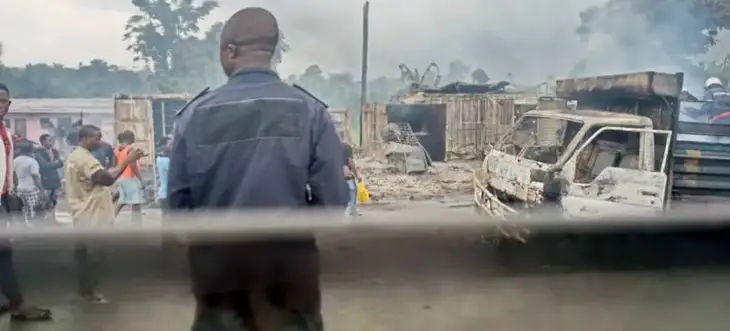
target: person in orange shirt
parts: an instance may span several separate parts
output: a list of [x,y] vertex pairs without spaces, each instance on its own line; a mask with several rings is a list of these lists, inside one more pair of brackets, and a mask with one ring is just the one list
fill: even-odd
[[[125,168],[116,183],[119,194],[119,204],[117,208],[117,213],[126,205],[131,206],[132,212],[132,223],[141,225],[142,221],[141,205],[144,201],[143,190],[143,181],[139,171],[140,165],[139,161],[130,164]],[[133,132],[129,131],[124,131],[118,135],[118,144],[114,150],[117,164],[121,164],[127,157],[132,145],[135,141],[135,136]]]

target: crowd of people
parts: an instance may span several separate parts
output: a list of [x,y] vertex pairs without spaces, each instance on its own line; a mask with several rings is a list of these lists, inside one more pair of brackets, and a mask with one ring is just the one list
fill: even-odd
[[[280,35],[276,18],[263,8],[246,8],[235,13],[222,27],[219,49],[222,69],[229,78],[223,86],[203,91],[178,112],[171,141],[163,140],[156,164],[160,180],[159,195],[165,211],[220,210],[255,208],[329,208],[340,211],[347,207],[346,215],[357,216],[355,188],[360,176],[355,167],[351,148],[340,140],[325,104],[298,87],[287,84],[270,68]],[[314,235],[310,234],[220,243],[205,243],[179,238],[186,248],[196,310],[192,330],[323,330],[319,276],[319,254]],[[132,146],[135,136],[130,132],[120,133],[116,147],[103,143],[100,128],[81,124],[76,135],[76,145],[63,161],[49,136],[41,137],[41,150],[17,146],[18,156],[14,158],[14,144],[6,129],[0,125],[0,164],[6,167],[0,173],[1,204],[9,224],[21,206],[23,218],[31,223],[41,215],[49,215],[57,200],[59,190],[63,189],[74,228],[112,226],[122,206],[131,206],[133,223],[140,223],[143,198],[139,160],[146,154]],[[89,302],[104,303],[108,300],[97,291],[104,243],[91,239],[78,239],[74,251],[79,295]],[[12,265],[12,249],[9,241],[0,246],[0,290],[10,302],[4,310],[17,320],[50,320],[50,310],[27,306],[23,302]],[[9,88],[0,85],[0,118],[7,113],[11,101]]]
[[[40,147],[28,140],[11,134],[2,123],[11,103],[10,90],[6,85],[0,84],[0,152],[1,218],[6,226],[24,225],[34,227],[57,224],[55,211],[62,189],[65,193],[68,210],[75,227],[112,225],[118,213],[126,204],[132,207],[132,221],[141,225],[141,205],[143,201],[143,183],[139,168],[139,159],[145,154],[140,150],[132,147],[135,138],[133,132],[125,131],[118,136],[118,145],[113,146],[102,141],[101,130],[93,125],[81,125],[76,132],[75,146],[65,158],[55,147],[55,138],[45,133],[39,137]],[[0,242],[0,290],[7,298],[9,304],[0,307],[0,314],[10,313],[13,320],[26,321],[43,321],[51,319],[51,310],[25,306],[12,262],[11,240],[3,238]],[[88,302],[101,303],[108,301],[96,291],[101,264],[99,242],[78,240],[74,252],[77,274],[79,295]],[[166,179],[166,172],[160,175]],[[110,189],[114,184],[115,190]]]
[[[55,138],[48,134],[43,134],[39,138],[41,148],[27,139],[9,138],[13,140],[12,175],[13,181],[16,185],[13,198],[17,198],[15,203],[19,205],[21,212],[18,216],[20,221],[26,225],[36,227],[47,225],[57,225],[55,210],[62,192],[63,180],[64,157],[60,151],[55,148]],[[115,183],[114,188],[115,192],[119,194],[119,202],[116,207],[117,215],[125,205],[131,207],[133,224],[141,224],[141,206],[145,203],[144,182],[140,170],[140,162],[135,162],[124,169]],[[102,141],[90,152],[104,169],[110,169],[123,160],[127,158],[135,138],[131,131],[126,131],[117,136],[118,144],[114,146]],[[160,158],[165,158],[166,145],[160,145]],[[159,173],[162,178],[166,180],[166,170],[162,169]],[[164,192],[164,185],[160,185],[160,192]],[[80,139],[75,143],[78,148]],[[7,92],[7,87],[0,87]],[[81,130],[76,130],[77,135]]]
[[25,225],[32,226],[39,226],[56,224],[56,215],[55,211],[61,192],[62,186],[61,173],[64,163],[61,153],[55,147],[55,139],[47,134],[42,134],[39,139],[41,147],[37,149],[34,144],[27,140],[20,140],[13,147],[14,155],[13,162],[13,180],[16,185],[15,197],[17,197],[22,212],[19,216]]

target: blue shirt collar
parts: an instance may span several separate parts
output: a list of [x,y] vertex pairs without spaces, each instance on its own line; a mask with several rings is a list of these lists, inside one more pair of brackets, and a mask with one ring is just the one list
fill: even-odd
[[236,72],[230,76],[229,81],[238,79],[259,81],[258,80],[266,81],[271,80],[280,80],[279,75],[274,71],[268,68],[246,68]]

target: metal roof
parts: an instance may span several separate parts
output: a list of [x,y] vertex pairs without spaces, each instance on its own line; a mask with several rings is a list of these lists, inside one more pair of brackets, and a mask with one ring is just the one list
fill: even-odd
[[92,99],[13,99],[10,108],[10,112],[17,113],[47,113],[70,114],[76,114],[80,113],[89,114],[113,114],[114,99],[110,98],[94,98]]

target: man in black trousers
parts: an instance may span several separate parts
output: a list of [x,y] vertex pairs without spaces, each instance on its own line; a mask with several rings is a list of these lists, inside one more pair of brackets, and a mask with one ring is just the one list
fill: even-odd
[[[13,174],[13,140],[11,134],[4,125],[4,118],[8,111],[11,103],[9,90],[7,86],[0,82],[0,141],[0,164],[4,163],[0,168],[5,172],[0,174],[0,229],[5,228],[13,223],[13,215],[17,215],[21,209],[21,205],[14,191]],[[10,240],[3,238],[0,242],[0,291],[6,298],[8,303],[0,306],[0,314],[10,313],[13,320],[20,321],[45,321],[51,319],[51,311],[49,310],[25,305],[23,297],[20,291],[13,263],[12,249]]]
[[[266,208],[306,208],[312,204],[341,213],[348,201],[348,191],[343,175],[342,147],[325,105],[304,91],[286,84],[271,67],[279,36],[278,24],[271,13],[261,8],[246,8],[235,13],[225,24],[221,33],[219,50],[222,68],[230,79],[220,87],[200,94],[178,112],[172,146],[167,197],[171,212],[184,213],[197,210],[212,211],[242,211]],[[223,243],[188,241],[188,257],[196,306],[196,314],[192,330],[263,330],[322,331],[324,327],[320,310],[319,254],[313,233],[282,238],[278,237],[253,240],[236,239]],[[307,185],[311,198],[307,200]]]

